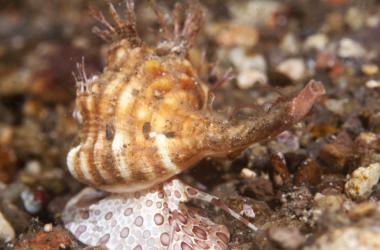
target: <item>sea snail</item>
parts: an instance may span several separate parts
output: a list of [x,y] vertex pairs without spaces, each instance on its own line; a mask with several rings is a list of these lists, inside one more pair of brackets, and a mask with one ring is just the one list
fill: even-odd
[[180,4],[176,5],[173,12],[173,29],[171,30],[163,17],[156,8],[156,12],[161,25],[164,40],[155,47],[148,47],[138,36],[135,25],[134,0],[126,0],[127,19],[123,21],[113,6],[109,4],[110,12],[115,25],[110,24],[100,12],[94,11],[95,17],[103,24],[104,29],[95,28],[95,32],[109,42],[106,67],[100,75],[88,79],[83,71],[81,77],[77,81],[77,117],[82,121],[78,145],[70,150],[67,156],[68,168],[72,175],[85,184],[110,192],[132,192],[149,188],[165,181],[192,166],[204,157],[224,156],[241,150],[256,142],[274,136],[298,122],[306,115],[318,98],[325,93],[323,85],[313,80],[293,99],[275,103],[270,109],[259,114],[254,119],[244,118],[225,119],[210,108],[210,93],[207,84],[202,81],[195,68],[187,58],[188,48],[193,45],[195,38],[201,27],[204,13],[197,1],[190,1],[185,17],[181,13],[183,9]]

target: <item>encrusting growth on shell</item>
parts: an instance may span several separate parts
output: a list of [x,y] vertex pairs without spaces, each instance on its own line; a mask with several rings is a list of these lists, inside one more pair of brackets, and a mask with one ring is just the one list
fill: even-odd
[[[312,80],[292,99],[279,101],[253,119],[235,117],[227,120],[211,109],[212,94],[187,57],[188,48],[193,45],[204,18],[204,12],[197,0],[188,0],[187,10],[183,16],[184,5],[177,3],[172,14],[173,24],[171,28],[152,0],[153,6],[161,26],[163,40],[155,47],[146,46],[137,34],[133,0],[126,0],[126,20],[121,18],[112,4],[108,4],[113,23],[112,25],[100,11],[92,10],[92,14],[104,28],[95,27],[94,32],[109,43],[106,66],[100,75],[88,78],[84,71],[84,64],[78,64],[79,76],[77,80],[76,116],[81,122],[79,144],[70,150],[67,156],[67,165],[72,175],[80,181],[93,187],[116,194],[99,197],[99,191],[85,191],[67,204],[63,217],[66,227],[82,242],[92,245],[105,245],[115,250],[121,244],[135,243],[142,249],[144,235],[156,242],[173,249],[184,244],[202,249],[204,244],[213,245],[212,249],[226,249],[229,236],[228,231],[222,226],[217,225],[182,204],[192,198],[205,200],[221,208],[254,230],[254,226],[226,206],[217,198],[193,189],[194,195],[189,192],[187,186],[173,177],[204,158],[225,156],[238,152],[259,141],[275,136],[301,120],[325,91],[322,84]],[[163,216],[162,221],[165,225],[158,228],[152,215],[155,211]],[[127,207],[132,208],[134,221],[123,217]],[[94,193],[97,200],[91,204],[83,202]],[[188,219],[185,224],[181,219],[183,215]],[[174,199],[177,193],[182,198]],[[118,213],[109,215],[106,211]],[[201,230],[194,233],[195,227]],[[133,235],[128,240],[126,235]],[[165,239],[160,239],[159,234]]]

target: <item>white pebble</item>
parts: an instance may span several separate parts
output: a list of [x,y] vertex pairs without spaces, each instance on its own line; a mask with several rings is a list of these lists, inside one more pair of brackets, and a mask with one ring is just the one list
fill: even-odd
[[15,237],[15,232],[13,228],[9,222],[6,219],[0,211],[0,240],[3,241],[7,242],[13,240]]
[[291,33],[287,33],[283,38],[280,45],[282,50],[287,53],[293,55],[298,53],[300,49],[300,47],[299,43],[294,34]]
[[50,223],[46,224],[45,224],[43,229],[45,233],[46,232],[51,232],[53,228],[53,225]]
[[371,89],[375,88],[379,88],[380,86],[380,81],[374,80],[373,79],[366,82],[366,87]]
[[355,41],[351,39],[347,38],[343,38],[340,42],[339,44],[338,55],[343,58],[361,58],[365,56],[367,52],[365,48],[362,45]]
[[255,216],[256,216],[252,207],[247,204],[243,204],[243,209],[240,213],[240,215],[245,216],[249,218],[255,218]]
[[346,108],[349,103],[349,101],[347,98],[341,99],[335,99],[331,98],[331,99],[326,100],[324,104],[327,109],[332,112],[339,115],[343,115],[345,111],[345,106]]
[[350,178],[345,185],[345,191],[348,196],[353,199],[357,200],[364,199],[368,197],[372,191],[373,186],[377,184],[380,176],[380,163],[373,163],[366,167],[360,167],[353,172]]
[[239,73],[237,77],[237,83],[239,88],[242,89],[249,89],[257,83],[262,84],[266,84],[268,80],[266,74],[258,70],[252,69],[250,70],[246,70],[242,72]]
[[33,176],[37,176],[41,174],[41,167],[42,169],[40,162],[35,160],[31,160],[26,163],[25,169],[26,173],[27,173]]
[[371,15],[369,15],[366,20],[366,26],[370,28],[377,28],[379,26],[380,22],[380,16],[375,14]]
[[327,35],[322,33],[318,33],[310,36],[305,41],[303,46],[305,50],[310,50],[314,49],[320,51],[324,50],[326,47],[329,41],[329,39]]
[[368,12],[364,12],[360,9],[355,7],[350,7],[345,16],[345,21],[348,26],[353,30],[358,30],[364,26],[367,13]]
[[40,200],[35,199],[35,197],[32,191],[27,189],[27,190],[22,191],[20,195],[23,202],[24,207],[26,211],[32,214],[38,213],[41,209],[42,208],[42,204]]
[[245,179],[253,179],[258,175],[255,172],[247,168],[243,168],[240,173],[240,176]]
[[275,13],[278,13],[281,9],[283,5],[280,2],[271,0],[257,0],[253,1],[248,1],[244,3],[237,1],[232,1],[230,5],[230,10],[233,16],[233,18],[239,22],[246,24],[258,26],[263,26],[267,25],[270,20],[275,17]]
[[261,54],[251,55],[246,55],[244,49],[240,48],[234,48],[229,51],[228,57],[235,67],[235,68],[241,72],[244,71],[254,69],[264,72],[267,70],[267,65],[265,59]]
[[277,71],[289,77],[291,80],[296,81],[300,80],[304,78],[306,69],[305,64],[303,60],[299,58],[293,58],[284,61],[279,64],[277,68]]

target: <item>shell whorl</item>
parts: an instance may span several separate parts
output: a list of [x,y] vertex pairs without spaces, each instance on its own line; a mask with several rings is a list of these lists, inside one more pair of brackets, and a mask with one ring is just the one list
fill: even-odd
[[86,82],[86,87],[78,88],[77,99],[77,108],[83,120],[80,137],[80,144],[72,149],[67,156],[68,167],[73,176],[85,183],[110,191],[117,192],[133,191],[146,188],[163,181],[177,174],[198,159],[195,138],[205,132],[204,123],[200,111],[204,108],[207,95],[207,87],[200,81],[190,62],[183,57],[174,54],[158,55],[151,48],[137,47],[133,48],[129,47],[127,42],[120,41],[117,51],[113,51],[116,58],[112,62],[118,61],[124,62],[117,71],[108,66],[101,75]]

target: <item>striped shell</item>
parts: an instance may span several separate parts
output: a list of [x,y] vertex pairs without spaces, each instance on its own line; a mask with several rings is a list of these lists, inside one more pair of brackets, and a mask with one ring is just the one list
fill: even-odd
[[[122,21],[111,3],[109,9],[116,25],[110,25],[99,11],[94,15],[105,26],[104,30],[96,29],[97,33],[111,43],[108,49],[107,64],[102,74],[87,79],[83,69],[81,78],[77,82],[77,117],[82,122],[78,145],[70,150],[67,157],[68,168],[74,177],[87,184],[111,192],[131,192],[144,189],[165,181],[193,165],[206,156],[223,156],[239,151],[256,142],[277,134],[303,118],[324,90],[321,84],[313,81],[294,99],[274,105],[269,112],[258,114],[256,119],[228,120],[222,118],[209,109],[209,92],[206,84],[202,81],[190,61],[186,59],[187,50],[193,43],[203,17],[203,13],[197,2],[192,0],[184,20],[179,18],[181,9],[177,4],[173,14],[174,28],[171,33],[162,16],[157,12],[163,31],[164,41],[154,48],[146,46],[137,35],[132,1],[127,1],[127,21]],[[179,29],[182,22],[184,27]]]
[[67,158],[70,172],[79,179],[110,191],[116,191],[121,190],[132,191],[145,188],[163,181],[182,171],[201,158],[195,139],[203,134],[207,128],[198,113],[204,106],[208,88],[198,78],[189,61],[174,54],[162,56],[157,55],[156,51],[142,47],[131,48],[126,41],[122,41],[117,47],[115,52],[117,60],[121,62],[117,67],[107,67],[104,73],[89,83],[89,89],[79,92],[77,98],[77,106],[83,121],[81,133],[81,143],[70,151]]

